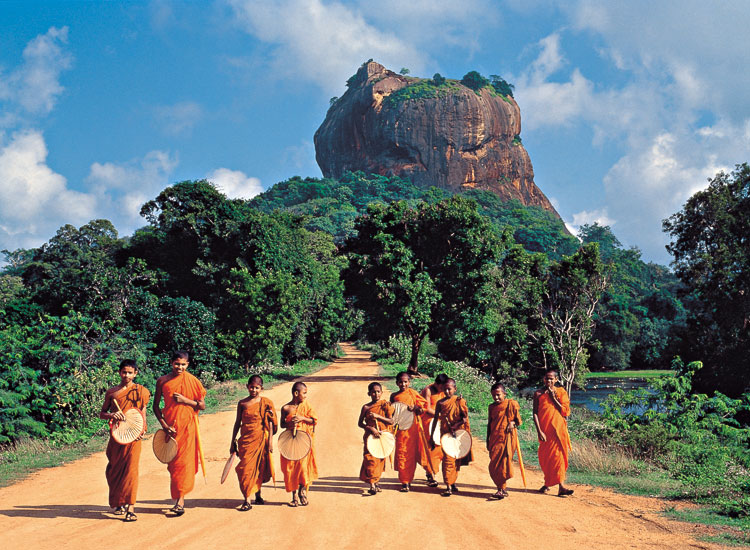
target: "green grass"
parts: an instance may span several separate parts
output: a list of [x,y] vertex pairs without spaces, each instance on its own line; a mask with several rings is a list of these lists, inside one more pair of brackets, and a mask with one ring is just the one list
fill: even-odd
[[712,526],[720,529],[720,532],[702,537],[701,540],[736,547],[750,547],[750,518],[733,518],[722,515],[708,507],[704,507],[692,509],[677,509],[673,507],[669,507],[662,513],[667,517],[675,520]]
[[653,370],[628,370],[609,372],[590,372],[586,374],[586,379],[593,378],[656,378],[666,376],[674,376],[674,372],[669,370]]
[[[34,440],[28,439],[17,442],[15,446],[0,450],[0,487],[4,487],[20,481],[36,471],[50,467],[59,466],[104,450],[107,444],[109,430],[103,420],[102,427],[95,435],[80,442],[65,444],[49,440]],[[236,379],[218,383],[207,389],[206,410],[201,414],[207,414],[234,409],[238,400],[247,396],[246,381],[250,373],[241,373]],[[274,368],[262,373],[265,390],[319,370],[328,365],[330,361],[320,360],[305,360],[288,367]],[[152,411],[150,401],[147,411],[148,433],[154,433],[159,426]]]

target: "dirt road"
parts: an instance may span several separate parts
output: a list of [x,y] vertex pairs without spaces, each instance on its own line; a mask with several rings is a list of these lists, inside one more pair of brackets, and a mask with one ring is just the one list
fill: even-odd
[[[475,440],[475,462],[460,472],[458,483],[461,493],[450,498],[439,497],[438,489],[427,489],[420,467],[411,493],[399,493],[395,473],[388,467],[382,481],[384,491],[376,496],[365,495],[365,485],[358,480],[362,451],[361,432],[356,426],[359,409],[368,399],[365,386],[377,377],[378,369],[367,354],[345,345],[346,356],[306,379],[309,400],[320,416],[316,442],[320,479],[311,487],[309,507],[288,508],[282,480],[276,486],[262,489],[268,503],[241,514],[236,509],[242,499],[234,472],[223,486],[218,482],[228,453],[234,411],[202,416],[201,425],[207,465],[207,484],[198,476],[195,490],[187,496],[185,516],[169,519],[164,513],[171,506],[167,468],[156,460],[147,441],[141,458],[137,511],[140,521],[125,524],[107,507],[106,458],[103,452],[61,467],[45,470],[22,482],[0,490],[0,547],[6,550],[27,549],[191,549],[290,548],[302,545],[311,549],[359,548],[364,547],[417,548],[429,543],[430,548],[578,549],[719,548],[693,539],[694,528],[657,515],[663,504],[653,499],[630,497],[575,484],[576,496],[566,499],[538,494],[532,490],[542,485],[540,471],[528,471],[529,491],[523,489],[519,477],[510,481],[510,497],[502,501],[486,500],[494,490],[486,469],[489,459],[482,442]],[[279,408],[290,399],[290,382],[263,393]]]

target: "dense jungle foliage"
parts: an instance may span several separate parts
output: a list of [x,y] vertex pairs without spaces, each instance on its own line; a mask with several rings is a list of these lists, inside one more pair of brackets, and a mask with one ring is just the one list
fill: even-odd
[[[122,357],[134,357],[143,367],[139,380],[149,386],[167,367],[167,354],[176,348],[190,349],[195,374],[220,380],[240,372],[331,353],[337,341],[353,336],[382,342],[397,334],[411,341],[411,368],[417,370],[420,345],[429,337],[442,359],[468,365],[484,375],[517,386],[534,381],[543,367],[557,366],[568,389],[590,368],[667,367],[678,351],[689,361],[702,359],[695,341],[720,344],[706,354],[704,380],[726,382],[742,363],[731,356],[747,344],[740,313],[723,316],[707,307],[713,297],[733,295],[706,275],[714,266],[706,267],[701,243],[687,239],[699,218],[690,205],[670,221],[678,267],[676,276],[663,267],[643,262],[637,249],[624,249],[608,227],[583,226],[579,240],[568,233],[559,219],[540,209],[502,201],[489,192],[473,191],[456,195],[436,188],[421,188],[401,179],[355,173],[340,180],[292,177],[250,201],[228,199],[207,181],[185,181],[167,188],[141,208],[147,224],[129,237],[121,237],[109,221],[96,219],[79,228],[65,226],[39,249],[5,251],[7,264],[0,274],[0,443],[28,436],[86,437],[101,425],[96,416],[104,387],[116,382],[115,366]],[[726,249],[744,245],[746,232],[732,240],[746,210],[747,166],[730,175],[720,174],[705,193],[722,196],[721,212],[736,212],[736,218],[722,233]],[[726,254],[722,262],[739,271],[726,281],[739,287],[747,281],[747,258]],[[747,388],[747,380],[738,375],[725,393],[737,399]],[[739,339],[730,341],[714,330],[723,323],[736,328]]]

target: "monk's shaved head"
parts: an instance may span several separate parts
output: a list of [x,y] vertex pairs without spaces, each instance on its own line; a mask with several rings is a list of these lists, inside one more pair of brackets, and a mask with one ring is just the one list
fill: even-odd
[[300,381],[294,383],[291,390],[292,394],[307,388],[306,384]]
[[263,380],[261,376],[256,374],[257,375],[253,375],[248,379],[247,386],[252,385],[256,383],[262,387],[263,387]]
[[455,388],[456,388],[456,382],[454,379],[450,378],[448,378],[445,383],[446,386],[451,386]]

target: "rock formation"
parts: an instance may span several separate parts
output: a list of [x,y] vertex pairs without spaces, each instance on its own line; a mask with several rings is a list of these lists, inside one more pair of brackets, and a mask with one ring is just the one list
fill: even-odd
[[490,85],[476,91],[451,80],[437,86],[432,80],[418,79],[394,73],[376,62],[364,63],[349,81],[346,93],[334,102],[314,137],[317,161],[325,177],[340,178],[347,170],[399,176],[419,184],[431,185],[456,191],[474,188],[492,191],[505,200],[518,199],[524,204],[539,206],[557,214],[550,202],[535,184],[531,160],[520,141],[521,125],[520,109],[512,97],[500,95]]

